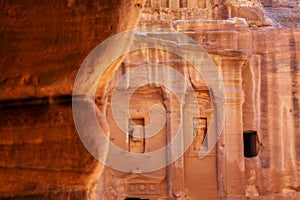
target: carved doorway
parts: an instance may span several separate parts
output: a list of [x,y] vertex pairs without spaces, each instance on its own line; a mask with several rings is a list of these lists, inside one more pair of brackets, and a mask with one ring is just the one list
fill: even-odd
[[[137,89],[130,98],[129,105],[129,111],[130,115],[127,119],[120,115],[114,117],[111,106],[111,99],[109,95],[108,99],[107,116],[107,121],[110,127],[110,140],[112,143],[125,151],[136,154],[147,154],[158,150],[166,146],[167,142],[167,123],[162,124],[163,125],[156,134],[149,135],[149,124],[156,120],[160,120],[161,116],[159,116],[153,112],[152,107],[158,105],[162,108],[165,108],[165,101],[163,92],[160,87],[150,85],[146,85]],[[120,171],[106,167],[103,178],[104,185],[103,188],[109,188],[116,194],[115,199],[125,200],[126,199],[137,199],[152,200],[167,197],[167,156],[167,152],[165,152],[161,159],[165,162],[162,168],[152,172],[145,172],[141,166],[135,165],[127,172]],[[123,122],[127,128],[127,132],[125,133],[119,128],[116,122],[118,120]],[[103,196],[111,196],[110,191],[106,191],[107,195]],[[126,90],[124,90],[124,95],[126,94]],[[113,106],[122,106],[121,104]],[[129,154],[128,158],[129,160],[131,154]],[[167,113],[165,110],[164,115]],[[166,116],[164,116],[165,120],[166,121]]]

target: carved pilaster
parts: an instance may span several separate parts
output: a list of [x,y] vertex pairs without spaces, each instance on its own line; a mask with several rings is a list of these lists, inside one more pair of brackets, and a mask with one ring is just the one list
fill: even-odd
[[[168,150],[167,155],[168,155],[168,159],[172,159],[176,154],[177,156],[180,151],[182,156],[183,154],[183,141],[182,132],[178,132],[178,131],[182,126],[181,118],[182,112],[180,107],[176,101],[177,101],[175,97],[171,95],[170,100],[171,109],[171,113],[168,113],[167,117],[168,123],[167,138],[169,145],[172,140],[173,140],[172,144]],[[182,196],[184,192],[184,161],[183,156],[179,158],[168,167],[168,178],[169,198],[178,198]],[[175,143],[173,139],[175,138],[178,133],[181,138],[180,140],[179,140]]]
[[[242,69],[249,56],[247,53],[240,52],[231,57],[229,57],[221,52],[219,52],[217,56],[213,56],[216,63],[223,77],[223,81],[225,89],[226,101],[226,118],[222,134],[218,146],[218,166],[219,188],[221,199],[227,199],[231,194],[238,195],[243,195],[245,192],[245,183],[244,176],[245,168],[243,150],[243,118],[242,107],[244,99],[244,94],[242,86]],[[231,54],[230,50],[227,54]]]

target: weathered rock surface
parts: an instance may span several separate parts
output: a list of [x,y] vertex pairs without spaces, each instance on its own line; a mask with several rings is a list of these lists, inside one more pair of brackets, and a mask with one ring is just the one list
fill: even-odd
[[[199,162],[195,157],[178,161],[174,169],[179,177],[173,176],[169,182],[163,182],[163,189],[173,188],[164,194],[170,199],[177,195],[187,199],[279,199],[299,199],[300,181],[300,98],[300,54],[299,1],[232,1],[216,0],[212,1],[151,1],[144,10],[138,27],[160,27],[167,28],[185,33],[203,45],[217,65],[223,77],[226,93],[226,120],[222,135],[217,146],[210,156]],[[101,174],[102,166],[89,153],[82,144],[73,123],[71,105],[71,97],[74,80],[78,69],[86,56],[95,46],[108,37],[127,29],[135,27],[142,9],[143,1],[114,0],[94,1],[73,0],[65,1],[38,1],[27,0],[15,2],[0,1],[1,26],[0,31],[0,92],[0,198],[27,199],[92,199],[96,181]],[[120,177],[124,175],[107,168],[100,181],[101,193],[114,199],[126,197]],[[259,155],[253,158],[244,158],[243,135],[244,130],[256,130],[259,138]],[[159,59],[163,60],[172,58],[162,52]],[[104,82],[110,82],[111,71]],[[125,182],[137,177],[128,176]],[[194,174],[194,166],[198,167]],[[138,197],[149,198],[145,195]]]
[[0,198],[31,199],[92,199],[95,182],[101,174],[102,165],[90,155],[81,142],[75,128],[72,115],[71,100],[72,88],[76,74],[83,60],[94,47],[107,38],[124,30],[134,28],[138,20],[142,7],[143,1],[129,1],[125,0],[111,1],[107,0],[101,1],[66,0],[62,1],[38,1],[27,0],[23,1],[0,1],[1,26],[0,77],[0,120]]
[[[290,20],[292,25],[284,24],[280,19],[280,13],[276,13],[276,8],[264,8],[258,1],[230,1],[221,5],[229,5],[229,10],[221,6],[222,11],[203,10],[188,8],[165,8],[149,7],[145,9],[139,23],[139,27],[150,27],[167,28],[185,33],[203,45],[219,67],[225,85],[226,97],[226,123],[215,154],[213,153],[205,160],[200,161],[194,160],[188,154],[184,156],[184,165],[176,169],[184,172],[184,182],[180,174],[174,175],[179,178],[173,179],[172,166],[166,168],[168,179],[172,179],[172,183],[161,182],[161,198],[173,198],[177,195],[184,199],[289,199],[295,199],[299,198],[299,131],[300,122],[298,114],[299,106],[299,86],[298,82],[300,77],[299,62],[299,29],[297,29],[298,22],[288,12],[285,17]],[[150,193],[141,195],[137,184],[131,192],[121,189],[136,183],[133,181],[125,182],[130,174],[122,173],[108,168],[102,184],[111,189],[104,190],[102,194],[108,196],[113,194],[115,199],[123,199],[129,196],[153,199],[158,198]],[[253,158],[244,158],[243,131],[252,130],[257,131],[259,140],[259,155]],[[175,67],[180,66],[186,76],[193,80],[183,64],[178,64],[176,60],[165,53],[160,51],[153,61]],[[164,191],[165,184],[173,192],[166,197]],[[129,59],[123,65],[134,64],[135,60]],[[300,8],[294,3],[295,7],[288,9],[298,12]],[[150,56],[142,55],[138,58],[142,60]],[[144,179],[144,184],[150,184],[151,180]],[[117,140],[114,136],[114,141],[121,142],[126,139]],[[139,107],[139,102],[134,102],[135,107]],[[215,13],[224,13],[216,17]],[[173,189],[173,184],[180,187]],[[234,18],[228,19],[229,15]]]

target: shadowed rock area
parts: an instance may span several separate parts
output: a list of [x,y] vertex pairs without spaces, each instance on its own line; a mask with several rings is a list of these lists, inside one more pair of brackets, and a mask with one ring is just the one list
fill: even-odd
[[72,89],[77,71],[86,56],[94,47],[107,38],[124,30],[134,28],[138,20],[142,7],[143,1],[129,1],[125,0],[115,1],[92,1],[78,0],[48,1],[21,0],[17,1],[0,1],[1,29],[1,49],[0,58],[1,88],[0,103],[1,107],[0,144],[0,195],[1,199],[93,199],[93,190],[95,183],[102,171],[102,166],[85,148],[79,138],[73,122],[72,111]]

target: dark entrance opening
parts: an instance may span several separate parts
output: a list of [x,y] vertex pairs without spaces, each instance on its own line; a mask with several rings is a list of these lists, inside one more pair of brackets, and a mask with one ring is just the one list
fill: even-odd
[[148,200],[150,199],[145,199],[137,198],[129,197],[124,200]]
[[244,156],[247,158],[251,158],[257,156],[258,152],[258,140],[257,131],[244,131],[243,135],[244,147]]

